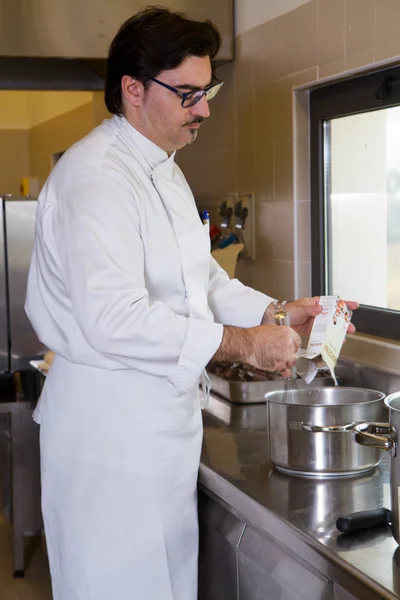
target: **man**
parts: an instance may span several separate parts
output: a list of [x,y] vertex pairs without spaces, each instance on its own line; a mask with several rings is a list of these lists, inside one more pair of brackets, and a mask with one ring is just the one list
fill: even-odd
[[273,325],[272,299],[229,278],[211,258],[208,232],[199,219],[193,196],[174,158],[175,151],[194,141],[202,121],[210,115],[208,102],[222,85],[211,72],[210,60],[217,54],[221,36],[211,23],[190,21],[182,15],[162,8],[148,8],[124,23],[110,47],[105,97],[108,109],[115,115],[66,152],[48,179],[38,201],[36,239],[28,285],[27,312],[42,342],[57,354],[34,417],[41,424],[42,506],[55,600],[195,600],[197,596],[197,544],[196,484],[202,437],[199,380],[207,394],[206,366],[210,360],[239,360],[259,368],[289,374],[302,335],[309,331],[313,317],[321,311],[316,298],[287,304],[295,329]]

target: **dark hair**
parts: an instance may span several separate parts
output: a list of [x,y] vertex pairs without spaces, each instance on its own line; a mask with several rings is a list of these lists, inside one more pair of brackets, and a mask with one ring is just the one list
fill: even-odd
[[209,56],[212,60],[217,54],[221,44],[221,34],[210,20],[198,21],[187,18],[184,13],[175,12],[163,7],[151,6],[143,9],[122,24],[110,46],[107,64],[107,74],[105,88],[105,101],[107,108],[110,113],[121,115],[122,111],[121,80],[124,75],[128,75],[142,82],[146,86],[152,77],[156,77],[161,71],[175,68],[188,56],[204,57]]

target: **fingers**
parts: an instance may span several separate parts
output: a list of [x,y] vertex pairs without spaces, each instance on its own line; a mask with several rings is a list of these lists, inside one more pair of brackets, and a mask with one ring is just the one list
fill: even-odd
[[298,350],[301,346],[302,341],[300,336],[297,332],[292,329],[290,329],[290,332],[292,339],[294,351],[294,354],[296,354]]
[[319,297],[314,297],[312,298],[304,298],[288,303],[288,313],[291,319],[291,324],[296,325],[298,320],[304,321],[305,319],[314,317],[322,312],[322,307],[319,303]]
[[296,354],[301,345],[301,337],[291,327],[271,325],[266,324],[253,328],[253,350],[251,355],[246,357],[246,361],[253,366],[262,370],[285,372],[290,370],[296,362]]
[[304,316],[309,317],[315,317],[321,313],[323,309],[322,305],[319,302],[321,297],[317,296],[310,298],[306,298],[298,301],[302,303],[303,312]]
[[291,368],[295,366],[297,362],[297,356],[293,356],[293,358],[288,360],[286,363],[287,368]]
[[281,366],[280,368],[275,370],[280,372],[283,377],[291,377],[292,375],[292,370],[295,365],[297,361],[297,357],[293,355],[293,358],[286,361],[286,364]]
[[287,369],[283,371],[280,371],[281,375],[285,378],[290,378],[292,373],[291,374],[291,369]]
[[304,316],[316,316],[322,311],[322,307],[319,303],[320,297],[313,297],[311,298],[304,298],[297,301],[298,306],[303,312]]
[[[345,301],[346,304],[349,309],[349,310],[354,311],[358,309],[359,307],[359,303],[355,301]],[[349,334],[354,334],[356,330],[355,326],[351,323],[350,323],[348,327],[347,332]]]
[[[304,315],[315,316],[319,314],[322,310],[322,306],[319,304],[320,300],[320,296],[316,296],[309,298],[304,298],[288,303],[288,307],[292,310],[297,313],[298,309],[302,311]],[[345,301],[348,308],[353,311],[359,309],[359,303],[355,301]]]
[[359,303],[355,301],[345,301],[345,303],[349,309],[353,311],[358,309],[359,307]]
[[296,355],[297,351],[301,345],[301,338],[292,330],[290,330],[291,335],[292,339],[291,347],[289,346],[282,360],[275,366],[275,370],[279,371],[284,377],[290,377],[292,368],[297,362],[297,357]]

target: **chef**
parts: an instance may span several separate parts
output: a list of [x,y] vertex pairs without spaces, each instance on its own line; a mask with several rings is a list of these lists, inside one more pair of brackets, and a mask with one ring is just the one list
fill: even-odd
[[239,360],[259,368],[289,374],[302,334],[309,332],[313,318],[321,310],[315,297],[287,304],[294,328],[273,325],[273,299],[230,279],[211,257],[208,227],[201,223],[190,188],[175,161],[175,152],[195,139],[201,124],[210,114],[208,103],[223,85],[212,73],[210,62],[219,50],[221,35],[210,22],[197,22],[164,8],[150,6],[123,24],[110,47],[105,95],[108,110],[114,115],[67,151],[51,173],[38,199],[35,247],[29,277],[26,311],[41,341],[56,354],[34,417],[41,426],[42,504],[54,600],[196,600],[198,539],[196,486],[202,437],[200,382],[205,397],[210,386],[204,367],[212,360]]

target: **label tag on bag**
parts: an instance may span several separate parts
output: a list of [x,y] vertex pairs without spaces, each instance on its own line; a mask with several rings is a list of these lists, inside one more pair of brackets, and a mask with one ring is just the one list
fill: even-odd
[[323,310],[315,319],[309,340],[305,357],[312,360],[320,355],[328,367],[336,386],[337,384],[336,376],[334,371],[346,336],[347,330],[351,320],[352,314],[343,300],[338,296],[321,296],[320,300]]

